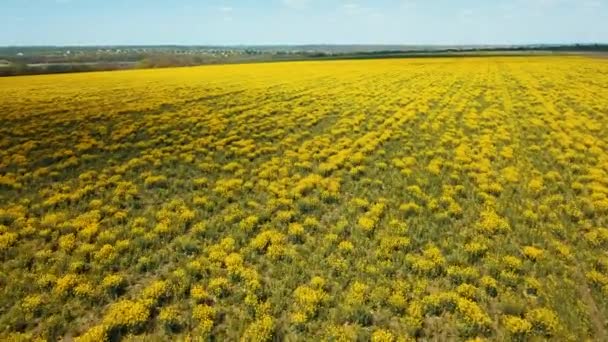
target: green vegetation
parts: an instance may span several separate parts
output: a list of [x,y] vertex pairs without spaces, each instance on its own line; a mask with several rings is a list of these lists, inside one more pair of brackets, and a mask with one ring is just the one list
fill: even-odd
[[389,45],[320,45],[298,46],[146,46],[34,47],[0,47],[0,76],[9,76],[33,74],[47,74],[143,68],[153,68],[218,64],[267,62],[278,61],[386,58],[455,57],[537,55],[568,53],[608,53],[608,45],[601,44],[571,45],[484,46],[411,46]]

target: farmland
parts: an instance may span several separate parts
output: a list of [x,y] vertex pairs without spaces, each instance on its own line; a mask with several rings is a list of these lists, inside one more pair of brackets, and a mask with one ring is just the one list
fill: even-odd
[[559,341],[608,340],[608,59],[560,56],[399,59],[274,63],[4,78],[0,80],[0,331],[1,340],[187,340],[327,340],[331,341],[502,340],[554,339]]

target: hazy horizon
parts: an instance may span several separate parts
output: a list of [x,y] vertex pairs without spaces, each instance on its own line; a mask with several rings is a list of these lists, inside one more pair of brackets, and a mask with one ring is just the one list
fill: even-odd
[[570,46],[579,45],[583,46],[604,45],[608,45],[608,42],[589,42],[541,43],[503,44],[499,43],[493,44],[464,44],[452,45],[430,44],[388,44],[360,43],[354,44],[330,43],[282,44],[186,44],[173,44],[169,43],[163,44],[91,44],[69,45],[58,45],[54,44],[46,45],[39,44],[31,45],[0,45],[0,48],[33,48],[56,47],[71,47],[82,48],[105,47],[183,47],[187,48],[206,47],[212,48],[216,47],[235,48],[260,47],[264,48],[283,47],[384,47],[438,48],[481,47],[528,47],[545,46]]
[[578,44],[608,43],[608,0],[515,0],[493,1],[468,0],[455,3],[445,0],[426,1],[384,0],[377,1],[361,0],[277,0],[256,2],[249,0],[213,0],[202,3],[194,0],[167,2],[160,0],[5,0],[0,17],[0,46],[73,46],[164,45],[219,46],[336,45],[405,45],[416,46]]

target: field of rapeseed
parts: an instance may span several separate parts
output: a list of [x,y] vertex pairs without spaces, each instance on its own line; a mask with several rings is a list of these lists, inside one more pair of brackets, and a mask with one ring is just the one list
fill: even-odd
[[0,339],[6,341],[74,339],[78,341],[127,340],[325,340],[329,341],[492,340],[554,339],[559,341],[608,340],[608,60],[577,57],[495,57],[278,63],[10,78],[0,80]]

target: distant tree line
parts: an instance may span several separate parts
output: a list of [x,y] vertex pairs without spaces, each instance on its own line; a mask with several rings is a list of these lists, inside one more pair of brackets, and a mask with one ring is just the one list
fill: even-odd
[[28,75],[45,74],[68,73],[86,72],[97,71],[113,70],[128,69],[132,68],[132,64],[105,62],[94,64],[76,64],[72,63],[58,64],[52,64],[40,66],[29,66],[28,64],[21,62],[17,62],[8,66],[0,67],[0,76],[11,76]]
[[140,68],[158,68],[215,64],[301,60],[388,58],[423,57],[443,56],[447,57],[470,56],[483,56],[489,53],[511,55],[515,53],[525,54],[534,52],[559,53],[563,52],[600,53],[608,52],[608,44],[576,44],[572,45],[546,45],[503,47],[457,47],[435,48],[430,47],[410,48],[388,46],[384,49],[380,46],[368,51],[366,46],[322,46],[300,47],[271,47],[248,48],[175,47],[171,46],[155,47],[86,47],[62,48],[56,47],[0,48],[0,76],[7,76],[101,71]]

